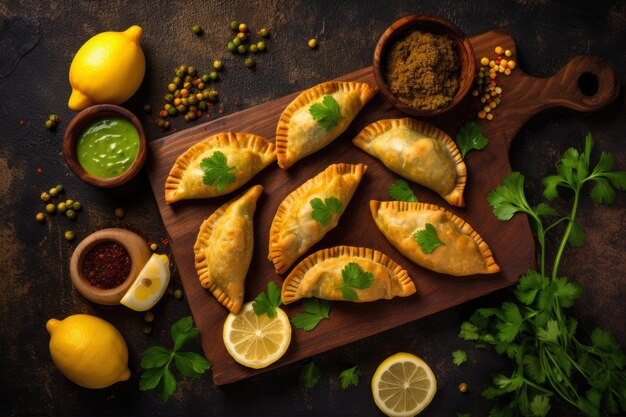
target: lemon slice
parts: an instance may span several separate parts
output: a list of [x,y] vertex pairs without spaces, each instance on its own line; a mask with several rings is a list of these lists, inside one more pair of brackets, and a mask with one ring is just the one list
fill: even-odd
[[146,311],[155,305],[162,297],[168,285],[170,279],[169,260],[166,255],[161,255],[154,253],[140,272],[137,277],[119,303],[135,311]]
[[234,360],[245,366],[256,369],[264,368],[276,361],[286,352],[291,340],[291,326],[287,315],[281,308],[276,308],[276,316],[272,318],[265,314],[257,316],[252,307],[252,301],[244,305],[238,314],[229,314],[224,324],[223,337],[225,347]]
[[412,354],[403,352],[392,355],[382,362],[375,372],[371,384],[374,401],[380,410],[389,417],[411,417],[417,415],[427,407],[436,393],[436,379],[430,367],[420,358]]

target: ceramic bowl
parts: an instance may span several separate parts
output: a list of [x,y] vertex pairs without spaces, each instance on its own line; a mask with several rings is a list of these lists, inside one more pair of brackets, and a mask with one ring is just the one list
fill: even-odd
[[[412,116],[423,117],[437,116],[449,111],[457,106],[468,94],[473,84],[476,68],[474,53],[469,40],[458,27],[449,21],[441,17],[426,15],[414,15],[401,18],[395,22],[383,33],[376,46],[373,61],[374,74],[378,86],[383,96],[399,110]],[[438,35],[447,35],[453,40],[459,61],[459,67],[460,83],[459,88],[453,100],[441,108],[433,110],[423,110],[408,106],[399,100],[393,93],[386,82],[384,74],[387,52],[394,42],[414,30],[419,30]]]
[[[152,253],[144,239],[135,233],[125,229],[114,228],[100,230],[90,235],[80,242],[73,253],[70,262],[70,275],[73,284],[81,295],[93,302],[106,305],[117,305],[149,259]],[[90,284],[83,274],[83,267],[85,259],[90,250],[99,244],[106,242],[115,242],[125,248],[131,259],[131,268],[129,274],[122,284],[110,289],[101,289]]]
[[[147,157],[147,140],[141,123],[137,117],[132,113],[124,108],[116,105],[105,104],[90,106],[76,115],[69,124],[65,132],[63,148],[63,153],[67,164],[73,172],[76,175],[83,181],[91,185],[102,188],[110,188],[119,186],[129,181],[136,176],[141,169]],[[139,138],[139,151],[136,159],[129,169],[119,176],[110,178],[101,178],[88,173],[84,169],[79,163],[76,150],[78,140],[83,130],[93,121],[108,116],[120,116],[130,121],[137,130]]]

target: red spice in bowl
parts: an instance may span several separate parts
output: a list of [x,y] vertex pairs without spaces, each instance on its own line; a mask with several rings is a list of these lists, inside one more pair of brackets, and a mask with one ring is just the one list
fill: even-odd
[[114,288],[122,284],[128,276],[131,270],[131,260],[130,256],[124,247],[117,243],[113,242],[104,242],[96,245],[86,254],[83,266],[83,275],[92,286],[103,289],[109,289]]

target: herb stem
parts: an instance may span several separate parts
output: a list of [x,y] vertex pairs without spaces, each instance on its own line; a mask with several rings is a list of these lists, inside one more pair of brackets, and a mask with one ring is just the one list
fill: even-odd
[[554,264],[552,272],[552,281],[556,278],[559,265],[567,243],[572,230],[574,226],[574,221],[577,211],[579,203],[580,193],[583,183],[580,183],[575,190],[574,196],[574,200],[568,224],[560,245],[556,255]]

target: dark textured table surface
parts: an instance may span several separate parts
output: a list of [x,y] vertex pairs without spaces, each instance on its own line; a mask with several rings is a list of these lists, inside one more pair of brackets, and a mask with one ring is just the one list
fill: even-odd
[[[77,242],[99,228],[118,226],[138,230],[167,253],[166,238],[145,172],[124,187],[112,190],[95,189],[79,181],[66,167],[61,154],[63,132],[73,114],[66,105],[70,90],[66,75],[74,53],[90,36],[106,30],[123,30],[136,23],[145,29],[142,44],[148,64],[142,88],[124,106],[141,116],[150,140],[165,136],[140,109],[146,102],[157,108],[174,66],[185,63],[207,71],[213,59],[223,59],[226,67],[219,85],[223,115],[291,93],[369,65],[376,40],[389,24],[407,14],[428,13],[449,18],[470,36],[500,27],[506,28],[517,41],[519,65],[532,76],[550,76],[577,54],[595,54],[607,60],[618,72],[622,85],[626,84],[626,3],[622,1],[466,1],[444,0],[428,2],[294,1],[218,1],[48,2],[12,0],[0,3],[1,28],[20,17],[26,43],[29,29],[39,31],[36,44],[7,75],[20,43],[7,45],[2,37],[0,72],[0,216],[0,365],[0,415],[380,415],[371,397],[369,382],[377,365],[393,352],[406,351],[420,355],[430,364],[438,377],[439,390],[424,416],[451,416],[460,411],[485,416],[490,404],[481,395],[494,372],[509,372],[508,363],[492,352],[479,350],[457,338],[459,325],[478,307],[494,306],[511,296],[505,290],[313,358],[324,373],[318,386],[309,391],[297,384],[302,362],[230,386],[216,387],[208,373],[198,380],[183,380],[169,402],[162,404],[154,393],[138,391],[140,354],[150,345],[169,343],[169,325],[190,312],[186,302],[167,295],[154,310],[156,318],[151,336],[143,335],[143,316],[121,307],[104,307],[87,302],[70,285],[68,261]],[[561,272],[583,285],[584,295],[572,310],[580,319],[580,333],[586,335],[598,324],[611,330],[623,347],[626,343],[624,235],[626,196],[619,192],[612,206],[597,206],[585,197],[578,220],[590,236],[584,248],[567,250]],[[560,155],[568,146],[582,147],[584,135],[592,131],[598,150],[613,151],[618,169],[626,169],[624,97],[621,93],[615,103],[596,114],[583,115],[558,110],[542,114],[528,122],[515,139],[510,155],[513,168],[526,175],[529,198],[536,203],[541,195],[541,178],[552,173]],[[115,324],[129,345],[131,379],[102,390],[86,390],[75,385],[60,374],[51,361],[45,324],[50,317],[61,318],[78,313],[94,314]],[[268,52],[259,56],[257,69],[251,72],[224,47],[231,34],[227,26],[233,18],[248,23],[252,28],[271,27]],[[56,216],[42,225],[35,222],[35,213],[42,210],[39,193],[61,182],[70,196],[81,201],[85,208],[74,222]],[[339,371],[356,364],[364,371],[359,386],[342,391],[338,381]],[[459,368],[452,364],[451,351],[461,348],[467,351],[470,361]],[[51,112],[60,115],[61,125],[54,133],[42,126]],[[67,228],[76,231],[77,241],[69,244],[62,236]],[[207,30],[203,37],[194,37],[190,28],[199,23]],[[305,45],[310,37],[317,37],[321,46],[314,52]],[[553,415],[570,415],[572,410],[555,405]],[[470,391],[463,395],[455,388],[462,381],[469,383]],[[113,214],[116,207],[123,207],[128,215],[120,220]],[[189,126],[179,117],[173,123],[177,131]],[[173,267],[173,287],[181,287]],[[189,348],[199,352],[199,342]]]

